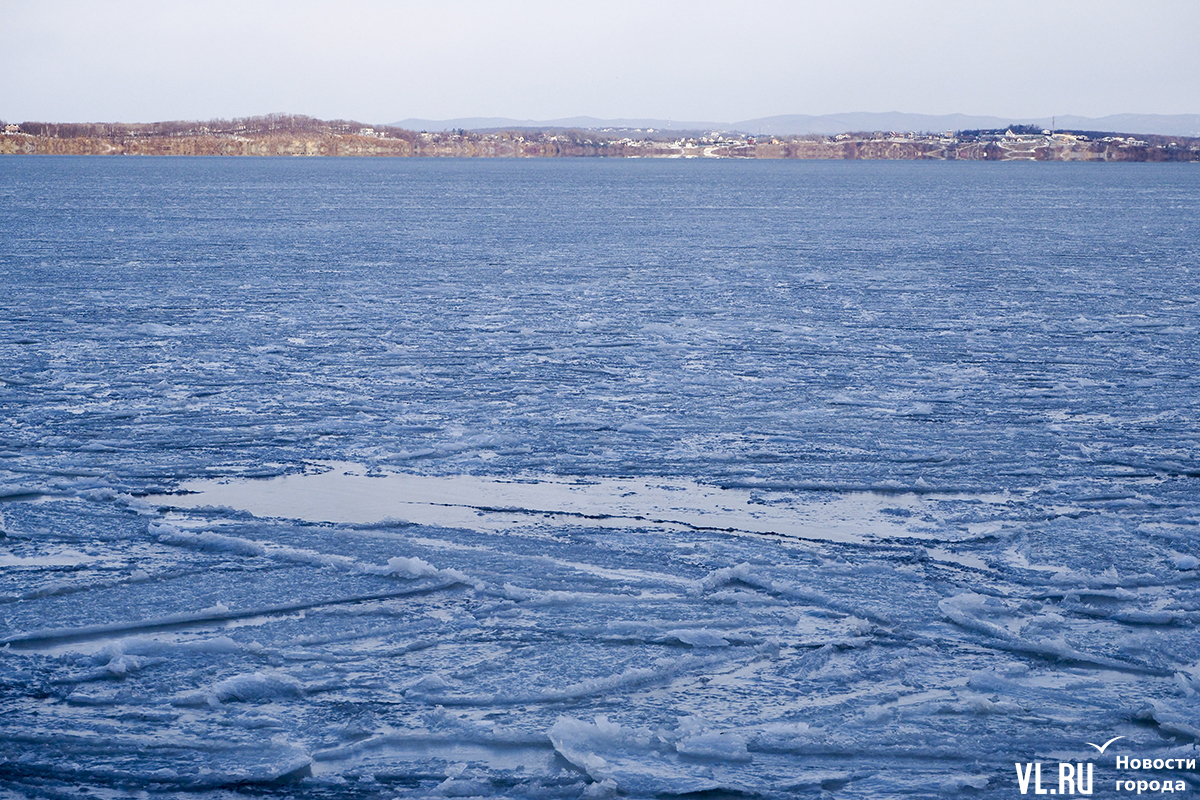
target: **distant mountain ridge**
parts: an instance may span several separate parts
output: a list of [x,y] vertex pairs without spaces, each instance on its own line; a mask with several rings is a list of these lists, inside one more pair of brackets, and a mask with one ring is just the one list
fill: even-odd
[[913,114],[897,112],[854,112],[828,115],[781,115],[733,122],[687,121],[641,118],[603,119],[584,116],[545,120],[523,120],[494,117],[475,117],[444,120],[406,119],[390,124],[412,130],[441,131],[461,129],[468,130],[577,128],[586,129],[642,129],[690,131],[706,130],[733,131],[757,135],[777,135],[834,134],[867,131],[901,131],[930,132],[1001,128],[1013,125],[1034,125],[1045,128],[1186,136],[1200,137],[1200,114],[1163,115],[1121,114],[1095,118],[1070,115],[1054,117],[1004,117],[957,114],[941,115]]

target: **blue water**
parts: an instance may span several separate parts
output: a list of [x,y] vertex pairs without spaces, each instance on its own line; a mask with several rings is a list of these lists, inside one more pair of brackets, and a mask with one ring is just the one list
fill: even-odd
[[[1196,753],[1200,664],[1197,528],[1200,521],[1200,172],[1190,165],[1125,165],[576,160],[14,158],[0,159],[0,492],[4,517],[0,674],[0,786],[35,794],[39,785],[166,793],[233,786],[268,794],[281,774],[294,790],[348,797],[470,792],[494,796],[649,796],[674,790],[928,796],[939,791],[1014,794],[1013,762],[1084,759],[1088,742],[1126,735],[1124,756]],[[138,499],[200,477],[281,477],[328,460],[429,476],[683,479],[793,505],[860,496],[897,498],[891,517],[912,527],[913,539],[799,548],[771,537],[579,529],[537,536],[422,527],[393,530],[391,549],[335,526],[251,517],[235,509],[199,511],[187,524],[229,535],[183,548],[173,512]],[[253,625],[189,627],[187,642],[93,631],[225,606],[254,609],[375,593],[379,576],[275,557],[283,546],[376,564],[408,556],[482,580],[423,617],[383,605],[356,612],[363,631],[351,651],[370,661],[351,676],[311,672],[352,654],[295,655],[347,623],[289,611]],[[591,579],[547,574],[540,559],[549,552],[609,569],[663,570],[663,580],[600,590]],[[188,692],[265,674],[264,694],[190,702]],[[231,731],[269,730],[272,747],[212,756]],[[596,593],[673,592],[684,579],[695,588],[646,605],[596,601]],[[573,612],[531,604],[525,592],[568,592]],[[444,642],[399,666],[383,656],[418,642]],[[331,753],[359,741],[380,742],[353,764]],[[669,636],[679,628],[726,630],[721,646],[695,635]],[[102,735],[129,736],[148,752],[99,745]],[[562,694],[562,687],[612,679],[611,689]],[[558,686],[514,699],[496,686]],[[472,728],[499,719],[511,737]],[[504,747],[538,754],[504,764]]]

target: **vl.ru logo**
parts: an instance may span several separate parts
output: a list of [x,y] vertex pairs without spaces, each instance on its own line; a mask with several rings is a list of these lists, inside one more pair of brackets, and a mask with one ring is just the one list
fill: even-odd
[[1089,795],[1093,794],[1093,763],[1089,761],[1085,764],[1081,762],[1074,763],[1066,762],[1058,762],[1058,780],[1057,787],[1043,788],[1042,762],[1015,763],[1018,787],[1022,795],[1027,794],[1032,786],[1034,795]]
[[[1058,787],[1047,788],[1043,787],[1042,762],[1015,763],[1018,787],[1022,795],[1027,794],[1032,786],[1034,795],[1092,795],[1094,790],[1093,777],[1093,762],[1085,763],[1058,762]],[[1125,737],[1117,736],[1100,745],[1090,742],[1085,742],[1096,750],[1102,755],[1111,744]]]
[[[1122,755],[1115,758],[1115,770],[1133,772],[1117,775],[1114,787],[1116,791],[1135,792],[1139,795],[1148,792],[1176,793],[1187,790],[1188,782],[1180,779],[1180,770],[1189,772],[1196,769],[1197,758],[1187,757],[1153,758],[1134,758]],[[1053,784],[1053,766],[1038,762],[1016,763],[1017,783],[1021,794],[1049,795],[1092,795],[1094,790],[1092,761],[1082,762],[1057,762],[1057,785]],[[1087,742],[1101,757],[1113,743],[1126,737],[1117,735],[1101,745]],[[1047,774],[1043,774],[1043,766],[1048,766]],[[1153,770],[1147,776],[1145,770]]]

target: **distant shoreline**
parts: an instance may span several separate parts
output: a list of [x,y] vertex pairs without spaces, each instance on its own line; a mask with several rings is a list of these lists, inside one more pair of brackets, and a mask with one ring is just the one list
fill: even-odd
[[6,126],[0,136],[0,155],[109,155],[538,158],[734,158],[747,159],[1173,162],[1200,162],[1200,138],[1156,135],[1136,135],[1089,131],[1048,131],[1026,126],[1004,129],[927,133],[884,131],[798,136],[759,136],[711,131],[599,130],[579,129],[420,132],[389,126],[376,128],[349,121],[325,121],[301,116],[274,115],[229,121],[128,124],[96,124],[24,123]]

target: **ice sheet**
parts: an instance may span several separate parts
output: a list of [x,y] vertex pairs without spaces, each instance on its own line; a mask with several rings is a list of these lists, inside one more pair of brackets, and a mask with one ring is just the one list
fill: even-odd
[[0,276],[0,797],[227,800],[230,796],[346,800],[463,796],[658,800],[689,789],[713,797],[1009,798],[1020,794],[1014,764],[1096,761],[1097,797],[1115,785],[1115,758],[1194,759],[1200,733],[1200,492],[1200,323],[1196,277],[1200,175],[1191,165],[949,164],[457,160],[85,159],[7,160],[0,171]]

